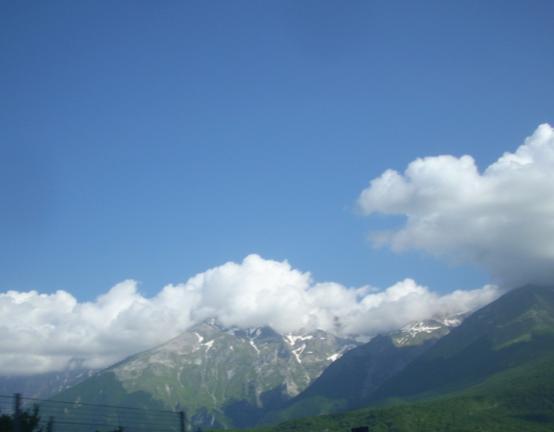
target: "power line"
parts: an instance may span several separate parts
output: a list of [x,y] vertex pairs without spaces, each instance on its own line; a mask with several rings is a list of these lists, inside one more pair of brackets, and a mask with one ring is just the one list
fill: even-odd
[[12,416],[15,425],[19,424],[25,416],[33,416],[33,409],[38,409],[39,425],[46,426],[45,430],[52,432],[61,432],[66,430],[73,432],[94,432],[101,430],[113,431],[122,428],[127,432],[186,432],[186,417],[184,412],[136,407],[105,404],[98,404],[78,401],[72,402],[60,400],[23,397],[18,394],[10,396],[0,394],[0,416]]

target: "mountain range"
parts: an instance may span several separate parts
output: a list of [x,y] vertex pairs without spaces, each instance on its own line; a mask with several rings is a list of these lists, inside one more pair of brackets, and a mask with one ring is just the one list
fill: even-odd
[[49,398],[81,382],[95,374],[97,371],[84,366],[82,361],[78,360],[71,360],[64,370],[57,372],[48,372],[30,375],[12,375],[0,376],[0,394],[5,395],[10,395],[16,393],[20,393],[30,398]]
[[[334,377],[328,382],[341,383],[373,375],[368,364],[348,368],[346,363],[355,352],[366,348],[366,353],[359,356],[367,360],[376,353],[368,348],[374,341],[349,353],[330,367],[305,393],[312,400],[310,405],[327,412],[344,412],[340,414],[312,417],[285,422],[263,431],[307,431],[312,430],[343,431],[356,426],[369,426],[370,430],[407,432],[412,431],[536,431],[546,432],[554,429],[554,287],[526,286],[510,292],[466,318],[463,323],[412,358],[404,367],[386,377],[366,394],[359,392],[365,386],[358,384],[334,393],[327,387],[319,384],[333,369]],[[296,413],[284,411],[278,419],[293,418]],[[306,399],[300,395],[295,399],[301,403]],[[390,345],[381,339],[382,344],[390,350]],[[336,403],[346,397],[347,404]],[[357,406],[358,410],[345,412]]]
[[375,337],[370,341],[344,354],[341,359],[330,365],[305,391],[289,402],[278,412],[269,413],[264,420],[269,423],[279,420],[329,413],[358,407],[364,404],[379,387],[390,378],[396,375],[413,360],[427,350],[439,339],[446,335],[463,321],[463,315],[449,318],[428,320],[411,323],[397,331]]
[[202,322],[162,345],[130,357],[104,370],[96,372],[59,392],[54,400],[133,406],[154,409],[186,410],[194,428],[237,428],[260,427],[265,431],[344,430],[349,427],[368,425],[374,430],[417,431],[472,430],[495,431],[547,431],[554,426],[554,287],[526,286],[511,291],[490,304],[468,316],[441,317],[409,324],[399,330],[376,336],[364,344],[352,339],[344,339],[320,330],[281,335],[269,327],[246,329],[225,327],[215,320]]
[[208,320],[191,328],[177,337],[155,348],[132,356],[113,366],[58,394],[56,399],[118,405],[134,405],[187,411],[193,424],[205,427],[254,426],[267,411],[279,409],[286,401],[300,393],[334,361],[357,344],[354,340],[340,338],[320,330],[281,335],[269,327],[246,329],[224,327],[215,320]]

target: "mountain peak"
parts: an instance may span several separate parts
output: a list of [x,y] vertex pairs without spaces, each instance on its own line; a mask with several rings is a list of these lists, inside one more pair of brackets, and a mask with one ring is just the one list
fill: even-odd
[[[84,395],[104,395],[96,386],[100,379],[111,381],[114,387],[122,388],[126,396],[118,400],[119,405],[128,397],[130,405],[137,395],[147,395],[169,409],[184,408],[191,414],[194,423],[203,426],[250,426],[264,410],[276,407],[305,389],[330,364],[355,345],[352,341],[340,338],[322,331],[298,334],[281,335],[269,326],[242,328],[225,326],[215,318],[200,322],[166,343],[155,348],[135,355],[100,373],[96,379],[85,381],[66,395],[68,399],[79,398],[83,399]],[[91,400],[87,402],[109,403],[109,400]]]
[[438,339],[449,333],[451,329],[460,325],[465,317],[462,313],[452,316],[440,316],[430,319],[412,322],[407,324],[400,329],[389,334],[395,346],[410,346],[419,345],[428,340]]

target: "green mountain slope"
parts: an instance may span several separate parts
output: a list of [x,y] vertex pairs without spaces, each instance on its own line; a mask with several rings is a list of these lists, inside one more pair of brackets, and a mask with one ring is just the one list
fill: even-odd
[[498,372],[521,365],[554,352],[554,288],[531,286],[527,286],[512,291],[473,314],[447,336],[437,342],[433,347],[380,387],[367,402],[374,402],[392,397],[403,398],[437,394],[458,390],[480,382]]
[[460,392],[413,403],[399,403],[383,407],[367,408],[342,414],[314,417],[286,422],[273,427],[255,429],[260,432],[299,432],[307,431],[347,432],[353,427],[368,426],[371,432],[393,431],[398,432],[442,432],[446,431],[467,432],[545,432],[554,430],[554,356],[547,356],[538,360],[498,373],[481,383]]
[[268,431],[309,430],[345,431],[354,426],[367,425],[373,431],[554,431],[554,287],[527,286],[510,292],[494,302],[471,315],[459,326],[399,372],[388,379],[365,400],[359,400],[370,407],[340,415],[314,417],[284,423]]
[[359,407],[361,402],[367,400],[380,385],[400,371],[414,359],[431,347],[437,340],[450,332],[450,326],[458,325],[462,319],[440,320],[429,320],[412,323],[402,329],[387,335],[381,335],[374,338],[369,342],[346,353],[338,360],[329,366],[305,391],[289,402],[279,411],[268,414],[264,419],[263,423],[269,423],[308,416],[325,414],[343,411]]
[[212,320],[196,326],[174,339],[156,348],[130,357],[72,388],[60,393],[57,398],[62,400],[171,409],[187,411],[194,425],[225,427],[230,425],[241,427],[255,424],[267,410],[277,408],[304,389],[337,357],[353,346],[351,341],[341,339],[321,331],[295,335],[279,335],[269,327],[247,330],[225,328]]
[[264,421],[272,421],[363,406],[368,407],[340,415],[312,417],[283,423],[277,427],[258,430],[277,431],[348,430],[352,426],[369,425],[373,431],[544,431],[554,429],[554,288],[528,286],[509,293],[465,319],[463,323],[450,331],[432,323],[425,323],[398,333],[372,339],[370,343],[346,353],[314,381],[328,365],[349,347],[349,343],[322,332],[298,335],[279,335],[269,328],[251,330],[225,329],[215,323],[204,323],[162,346],[132,357],[61,394],[60,399],[177,409],[186,408],[197,425],[217,427],[246,427]]

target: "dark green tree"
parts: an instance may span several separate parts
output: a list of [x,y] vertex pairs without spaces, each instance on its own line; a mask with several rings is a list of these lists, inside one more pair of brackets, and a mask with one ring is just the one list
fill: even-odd
[[[23,411],[20,415],[20,432],[43,432],[43,428],[39,426],[40,418],[39,413],[39,409],[36,404],[30,411]],[[14,415],[9,415],[5,414],[0,416],[0,432],[14,432],[15,428],[14,426],[15,420]]]

